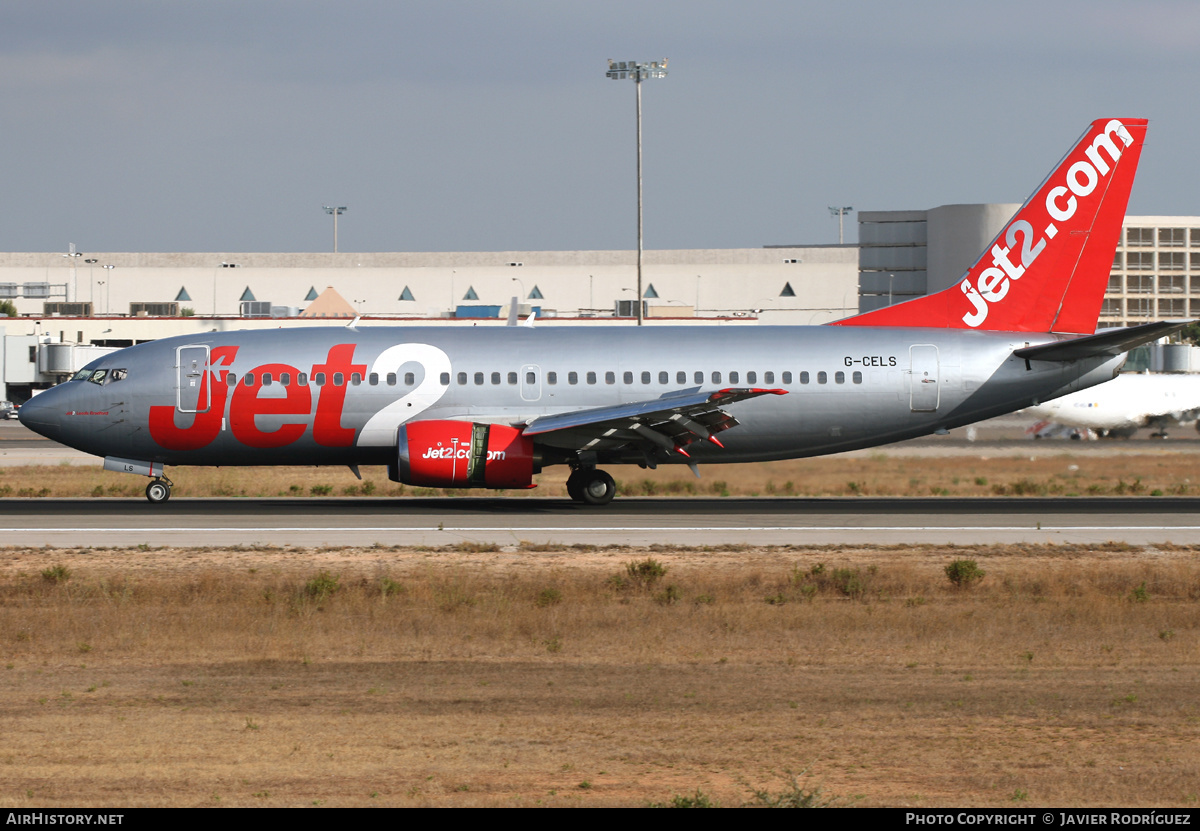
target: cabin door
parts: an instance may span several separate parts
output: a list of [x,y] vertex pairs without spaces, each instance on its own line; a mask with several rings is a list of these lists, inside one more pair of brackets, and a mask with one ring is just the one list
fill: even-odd
[[926,344],[910,346],[910,393],[911,411],[916,412],[932,412],[937,410],[940,398],[939,357],[937,346]]
[[211,390],[208,384],[203,383],[204,373],[208,370],[209,349],[207,345],[178,346],[176,367],[177,385],[177,408],[180,412],[191,413],[207,412],[210,406]]
[[538,365],[525,365],[521,367],[520,382],[520,390],[521,396],[524,401],[535,401],[539,400],[541,396],[540,369]]

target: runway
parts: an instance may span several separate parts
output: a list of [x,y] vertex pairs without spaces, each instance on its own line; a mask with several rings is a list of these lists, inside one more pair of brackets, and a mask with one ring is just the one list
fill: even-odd
[[602,509],[590,508],[563,499],[473,498],[177,499],[158,507],[139,499],[0,499],[0,516],[6,546],[152,546],[450,546],[464,542],[517,546],[521,543],[652,545],[828,545],[1073,543],[1200,544],[1200,499],[1165,497],[1049,498],[689,498],[623,498]]
[[[473,497],[433,498],[174,499],[165,505],[153,506],[143,499],[0,499],[1,545],[18,546],[328,546],[497,544],[503,546],[530,543],[656,545],[752,545],[1069,543],[1200,544],[1200,499],[1183,497],[931,498],[620,498],[604,508],[590,508],[562,499]],[[1200,454],[1200,441],[1070,442],[1022,442],[1023,426],[1012,417],[979,424],[979,443],[951,437],[930,437],[887,447],[889,455],[1013,455],[1061,453],[1107,455],[1125,452]],[[50,443],[15,422],[0,422],[0,464],[99,464],[101,460]]]

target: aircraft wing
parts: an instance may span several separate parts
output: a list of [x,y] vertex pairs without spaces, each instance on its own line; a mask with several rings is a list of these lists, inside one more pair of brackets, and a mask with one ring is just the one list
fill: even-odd
[[721,445],[714,435],[739,424],[735,418],[723,410],[722,406],[763,395],[784,395],[787,390],[756,388],[728,388],[712,392],[700,392],[698,388],[669,394],[659,398],[537,417],[526,424],[522,430],[524,436],[538,436],[541,442],[554,446],[578,450],[610,450],[625,445],[650,445],[687,456],[686,445],[703,439]]

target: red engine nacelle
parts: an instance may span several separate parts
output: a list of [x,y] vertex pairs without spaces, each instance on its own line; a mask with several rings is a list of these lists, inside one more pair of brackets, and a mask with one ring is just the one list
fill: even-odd
[[408,484],[434,487],[531,488],[534,469],[533,442],[514,428],[504,425],[445,420],[431,420],[402,425],[398,430],[397,463],[389,472],[391,479]]

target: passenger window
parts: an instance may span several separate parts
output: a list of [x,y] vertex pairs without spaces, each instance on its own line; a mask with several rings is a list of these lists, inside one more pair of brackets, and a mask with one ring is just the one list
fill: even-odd
[[[415,374],[411,372],[406,372],[404,376],[404,382],[406,386],[413,386],[415,383]],[[448,374],[444,373],[443,372],[444,380],[442,381],[443,385],[448,385],[449,381]]]
[[466,372],[459,372],[457,375],[457,383],[460,385],[466,385],[468,382],[468,377]]
[[633,382],[633,373],[630,371],[625,371],[623,374],[623,383],[630,386]]
[[641,384],[651,384],[651,373],[648,371],[642,371],[641,374]]
[[782,373],[782,382],[786,385],[790,385],[792,382],[792,374],[789,370]]
[[264,373],[262,379],[262,384],[264,387],[271,386],[273,382],[273,377],[271,373]]
[[801,371],[799,377],[800,383],[806,385],[810,383],[810,377],[808,371]]
[[739,379],[740,377],[738,371],[731,371],[729,374],[729,379],[730,383],[735,384],[739,383]]
[[676,382],[678,385],[682,385],[686,384],[686,372],[682,371],[677,371],[676,378]]
[[612,385],[616,383],[616,379],[615,372],[611,371],[606,371],[605,376],[605,384]]
[[587,384],[591,385],[595,385],[597,382],[597,376],[594,371],[590,371],[586,373],[586,378]]
[[315,385],[320,386],[324,386],[326,382],[326,376],[324,372],[319,372],[314,374],[313,379]]
[[389,386],[395,386],[397,383],[397,373],[388,373],[386,376],[386,384]]
[[[450,373],[446,372],[441,372],[439,378],[440,384],[447,387],[450,383]],[[406,376],[407,379],[407,373]]]
[[818,384],[827,384],[827,373],[824,371],[819,371],[817,375],[817,380]]
[[306,386],[308,382],[308,378],[307,374],[303,372],[299,372],[297,375],[297,386]]
[[502,380],[501,373],[499,372],[491,372],[491,385],[500,385]]
[[711,375],[711,379],[713,384],[718,384],[722,383],[722,377],[720,371],[713,371]]
[[351,374],[351,384],[355,386],[360,385],[363,379],[362,375],[356,372]]
[[555,385],[557,382],[557,372],[551,371],[546,373],[546,380],[549,385]]
[[775,382],[774,375],[773,371],[768,371],[764,373],[764,383],[768,384],[772,384]]
[[379,377],[378,373],[371,372],[368,377],[369,384],[372,386],[377,386],[379,383]]
[[227,386],[231,387],[236,386],[237,382],[237,376],[231,372],[226,375],[226,380]]
[[748,384],[753,384],[757,383],[757,373],[754,371],[748,371],[746,379]]
[[659,384],[665,385],[669,383],[669,373],[665,371],[659,371]]
[[526,373],[526,384],[532,385],[537,383],[536,373],[531,371]]
[[344,385],[345,381],[345,377],[343,373],[338,372],[333,374],[333,385],[339,387]]
[[835,382],[838,384],[843,384],[845,381],[845,374],[842,370],[835,373]]
[[568,373],[568,381],[569,385],[578,385],[578,374],[575,370]]
[[285,386],[290,386],[291,381],[291,377],[290,373],[285,372],[281,374],[280,379],[280,383]]
[[863,380],[863,376],[861,371],[854,371],[852,376],[853,384],[861,384]]
[[474,381],[475,385],[483,385],[485,377],[483,372],[474,372]]
[[510,385],[516,385],[518,381],[516,372],[507,372],[507,383]]
[[697,385],[703,385],[703,371],[696,371],[694,374],[694,383]]
[[243,385],[250,387],[254,386],[255,382],[255,377],[253,373],[246,373],[243,379]]

